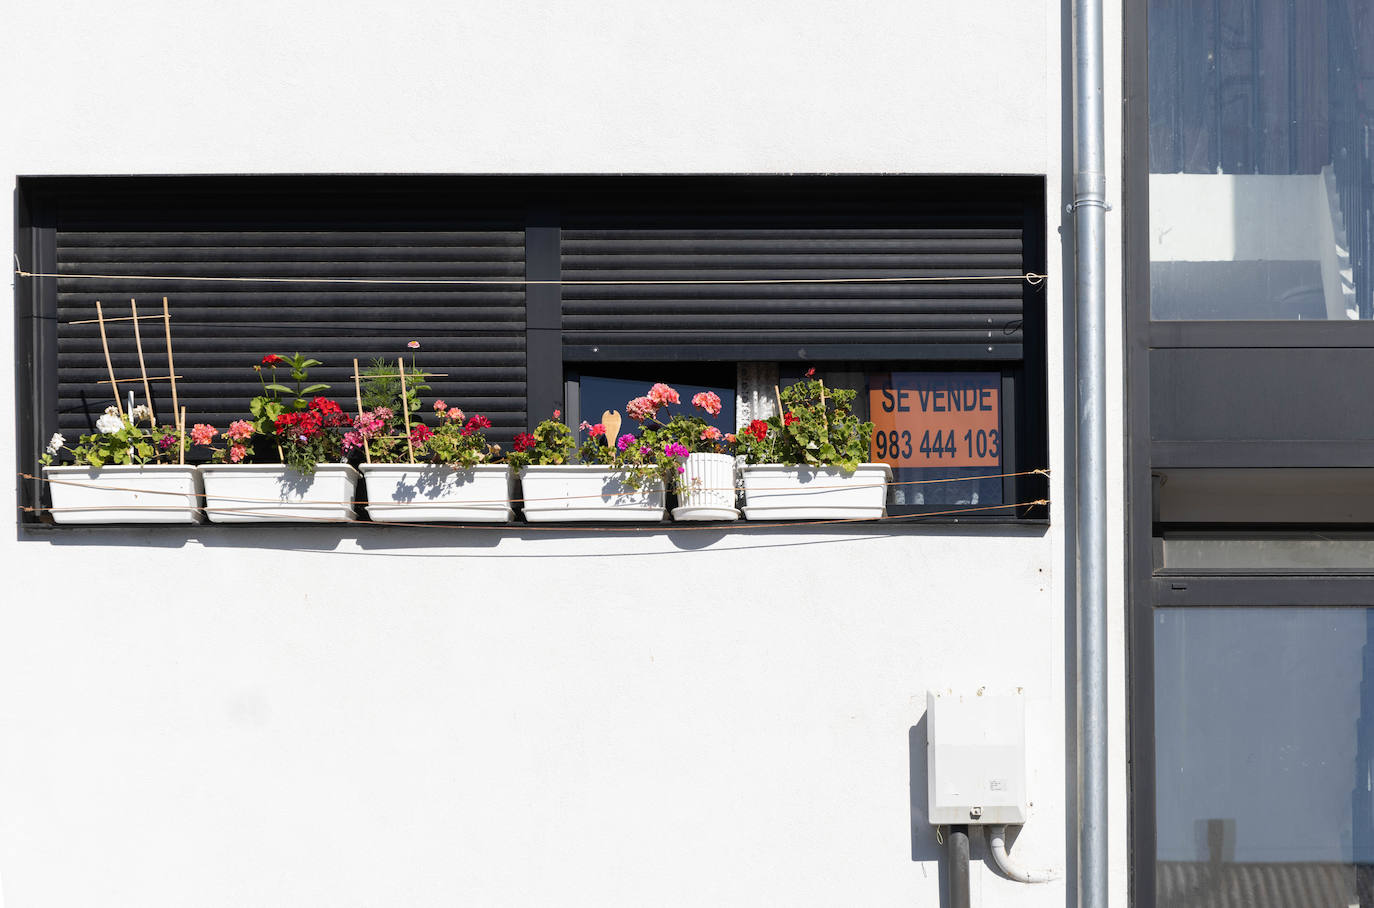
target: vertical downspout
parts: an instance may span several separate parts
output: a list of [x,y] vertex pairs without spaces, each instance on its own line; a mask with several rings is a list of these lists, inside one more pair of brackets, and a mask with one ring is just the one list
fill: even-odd
[[1077,334],[1077,391],[1078,629],[1079,905],[1083,908],[1108,908],[1107,784],[1108,780],[1107,737],[1106,527],[1105,284],[1105,145],[1103,83],[1102,0],[1074,0],[1075,86],[1075,178],[1073,203],[1075,239],[1075,291]]

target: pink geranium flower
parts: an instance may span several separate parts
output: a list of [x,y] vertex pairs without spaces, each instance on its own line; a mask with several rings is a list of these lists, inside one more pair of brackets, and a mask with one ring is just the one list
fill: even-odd
[[721,440],[723,436],[719,428],[712,426],[707,426],[702,432],[700,436],[700,440],[707,440],[716,441]]
[[447,417],[450,421],[457,422],[462,421],[465,416],[464,412],[458,407],[453,407],[448,409],[447,413]]
[[233,444],[229,449],[228,455],[231,463],[239,463],[243,460],[247,453],[247,447],[240,444]]
[[693,396],[692,401],[693,405],[703,410],[712,416],[719,415],[722,409],[722,403],[720,397],[713,392],[700,392]]
[[190,433],[193,444],[200,445],[209,445],[218,433],[212,426],[205,424],[195,424]]
[[253,436],[254,432],[253,426],[251,422],[246,420],[236,420],[231,422],[225,434],[227,438],[239,442],[245,441],[249,439]]
[[628,414],[634,419],[641,422],[654,416],[662,405],[656,404],[654,400],[647,396],[643,396],[629,401],[626,406]]
[[660,407],[679,403],[680,399],[678,392],[676,390],[664,383],[656,383],[651,388],[647,396],[656,404]]

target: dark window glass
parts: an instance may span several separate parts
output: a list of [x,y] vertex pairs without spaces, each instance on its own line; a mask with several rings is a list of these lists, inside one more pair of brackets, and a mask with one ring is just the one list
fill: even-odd
[[1150,244],[1153,318],[1160,319],[1368,319],[1374,316],[1371,276],[1371,124],[1374,120],[1374,0],[1149,0]]
[[1369,905],[1374,849],[1374,608],[1270,608],[1159,608],[1155,613],[1157,893],[1159,906],[1230,905]]

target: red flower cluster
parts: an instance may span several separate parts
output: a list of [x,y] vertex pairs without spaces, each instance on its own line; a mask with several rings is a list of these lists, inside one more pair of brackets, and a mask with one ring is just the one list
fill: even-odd
[[277,435],[293,439],[307,440],[311,438],[322,429],[324,422],[320,414],[312,411],[283,413],[274,420],[274,428]]
[[274,429],[276,434],[290,440],[309,441],[324,427],[336,427],[350,425],[350,421],[337,403],[327,398],[317,397],[310,404],[306,411],[285,413],[277,417],[274,422]]
[[267,366],[275,366],[285,361],[279,356],[275,354],[269,354],[262,359],[261,364]]
[[434,436],[433,431],[423,424],[414,426],[410,434],[410,439],[413,444],[422,444]]
[[764,440],[768,433],[769,428],[767,423],[762,420],[753,420],[748,427],[744,430],[744,434],[748,435],[759,441]]
[[481,429],[486,429],[491,427],[491,421],[481,414],[476,414],[469,418],[460,434],[465,436],[473,433]]
[[783,425],[787,426],[799,421],[799,417],[797,417],[790,411],[786,411],[783,416]]
[[513,445],[516,452],[522,452],[536,446],[537,440],[533,434],[521,432],[515,436]]

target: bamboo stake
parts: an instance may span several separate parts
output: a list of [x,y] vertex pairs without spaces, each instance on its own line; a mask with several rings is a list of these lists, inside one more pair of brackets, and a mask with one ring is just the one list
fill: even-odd
[[[136,300],[131,298],[131,311],[133,315],[133,327],[139,363],[140,373],[145,391],[145,399],[149,410],[150,422],[156,426],[156,419],[151,391],[141,340],[141,336],[136,307]],[[174,415],[176,411],[174,407]]]
[[[176,381],[177,376],[174,369],[170,328],[170,318],[167,297],[163,296],[163,316],[168,364],[168,377],[171,383],[171,391],[173,413],[180,411]],[[182,420],[184,424],[184,411]]]
[[179,464],[184,465],[185,445],[186,412],[185,408],[181,408],[179,412],[179,424],[178,428],[179,446]]
[[[353,376],[355,383],[355,392],[359,421],[361,422],[363,410],[361,398],[359,360],[354,357],[354,371]],[[370,442],[364,434],[362,436],[366,462],[371,463],[370,448]]]
[[[158,380],[158,381],[185,377],[177,375],[175,376],[150,376],[148,380]],[[118,379],[116,383],[126,383],[141,382],[142,378],[132,378]],[[107,384],[111,383],[108,378],[103,380],[97,380],[95,384]]]
[[110,355],[107,335],[101,302],[96,300],[97,320],[103,349],[116,406],[120,416],[124,416],[123,405],[119,398],[119,393]]
[[818,383],[820,386],[820,396],[821,414],[824,426],[828,434],[828,419],[826,415],[826,402],[825,389],[822,380],[818,379]]
[[415,463],[408,406],[408,395],[403,360],[398,359],[398,365],[401,387],[401,404],[403,412],[409,458],[410,463]]
[[781,422],[783,422],[783,415],[784,411],[779,388],[775,383],[775,395],[778,407],[778,416]]

